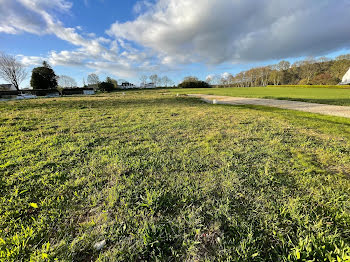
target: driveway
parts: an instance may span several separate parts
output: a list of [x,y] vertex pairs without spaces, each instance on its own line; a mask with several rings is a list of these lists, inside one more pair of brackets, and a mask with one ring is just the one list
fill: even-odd
[[258,105],[263,106],[274,107],[284,109],[294,110],[312,113],[334,116],[350,118],[350,106],[343,106],[331,105],[312,103],[293,101],[285,100],[265,99],[259,98],[246,98],[238,97],[220,96],[210,95],[194,94],[190,94],[187,96],[199,98],[204,101],[210,103],[222,104],[239,105]]

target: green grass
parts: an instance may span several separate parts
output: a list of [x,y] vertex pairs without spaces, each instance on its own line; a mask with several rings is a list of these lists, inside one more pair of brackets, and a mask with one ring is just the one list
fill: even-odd
[[317,88],[313,87],[309,88],[294,86],[296,87],[272,87],[228,88],[197,89],[176,89],[171,91],[175,93],[186,94],[205,94],[226,96],[241,97],[270,98],[275,99],[300,101],[317,103],[339,105],[343,105],[350,106],[350,89],[346,89],[324,88]]
[[[286,87],[291,88],[289,87],[306,88],[325,88],[342,89],[350,89],[350,85],[279,85],[278,87]],[[268,87],[276,87],[275,85],[268,85]]]
[[[0,103],[0,174],[0,261],[159,261],[350,261],[350,120],[264,107],[212,105],[190,98],[164,94],[160,91],[139,91],[89,97],[74,97],[4,102]],[[99,252],[92,246],[102,240],[106,240],[106,246]]]

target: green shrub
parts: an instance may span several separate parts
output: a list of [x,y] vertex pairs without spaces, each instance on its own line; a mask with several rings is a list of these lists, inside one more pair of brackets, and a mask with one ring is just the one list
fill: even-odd
[[114,90],[114,85],[112,83],[106,82],[100,82],[98,86],[99,90],[103,91],[110,92]]
[[179,88],[211,88],[211,87],[207,82],[201,81],[185,81],[178,85]]

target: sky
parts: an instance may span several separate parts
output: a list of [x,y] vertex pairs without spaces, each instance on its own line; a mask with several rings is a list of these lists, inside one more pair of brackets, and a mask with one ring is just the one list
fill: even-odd
[[[27,66],[29,72],[45,60],[52,66],[57,75],[67,75],[72,77],[81,85],[90,73],[99,74],[101,81],[108,76],[118,79],[125,79],[138,85],[140,75],[158,74],[160,76],[167,76],[177,83],[187,76],[192,75],[204,80],[208,75],[229,73],[234,74],[252,67],[272,64],[283,59],[293,62],[306,56],[327,56],[331,58],[350,52],[350,0],[167,0],[0,0],[0,51],[14,55]],[[22,87],[29,87],[29,77],[23,82]]]

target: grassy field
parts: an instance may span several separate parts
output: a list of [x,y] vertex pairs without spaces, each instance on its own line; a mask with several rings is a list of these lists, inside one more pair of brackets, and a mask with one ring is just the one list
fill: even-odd
[[[160,261],[350,261],[350,120],[298,112],[263,107],[211,105],[192,98],[180,97],[160,91],[139,91],[87,97],[77,97],[0,102],[0,173],[0,261]],[[104,239],[107,244],[98,251],[93,246]]]
[[207,94],[227,96],[240,97],[272,98],[274,99],[291,100],[309,102],[326,104],[343,105],[350,106],[350,89],[322,88],[318,88],[312,87],[308,88],[302,87],[252,87],[248,88],[247,87],[243,88],[223,88],[201,89],[176,89],[171,91],[175,93],[186,94],[199,94]]

